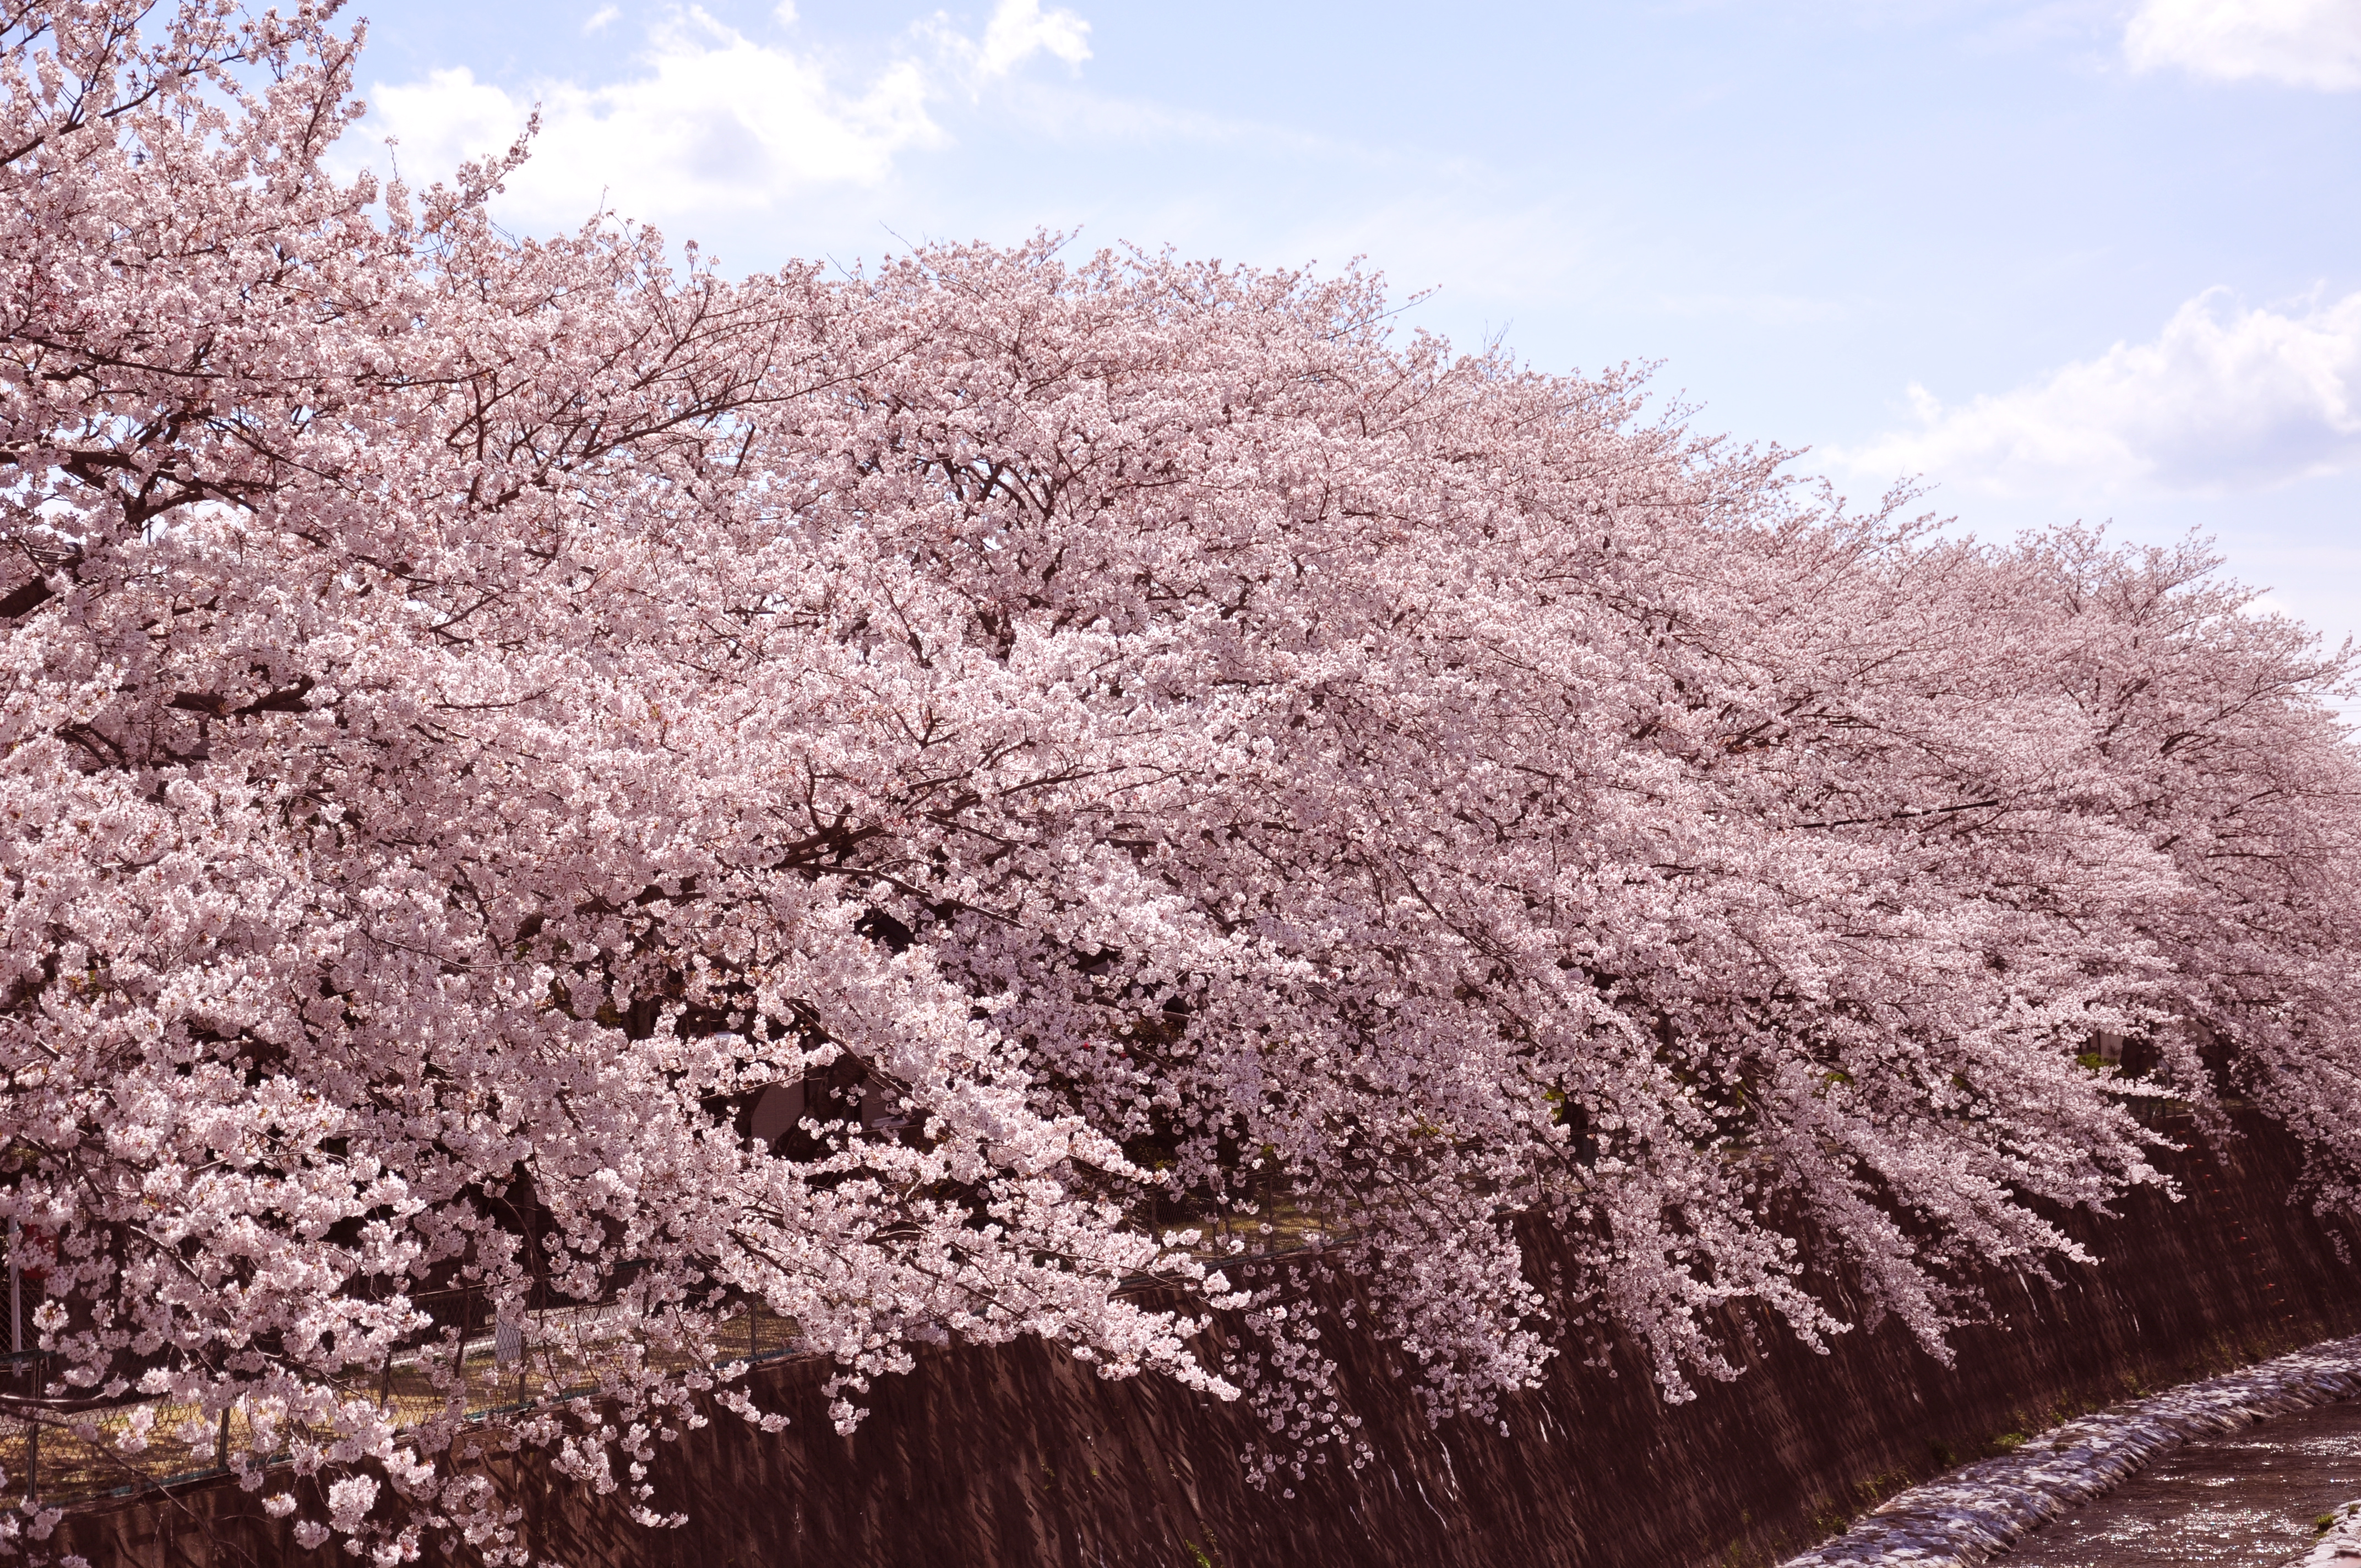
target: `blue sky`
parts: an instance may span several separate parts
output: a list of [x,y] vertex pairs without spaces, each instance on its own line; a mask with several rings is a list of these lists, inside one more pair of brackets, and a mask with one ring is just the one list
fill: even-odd
[[2082,517],[2137,540],[2205,532],[2277,607],[2338,638],[2361,631],[2361,0],[1696,0],[1566,5],[978,0],[945,11],[889,0],[713,0],[701,7],[615,0],[407,0],[376,9],[360,77],[373,134],[396,134],[404,171],[430,175],[507,138],[533,102],[545,117],[538,155],[501,203],[502,220],[527,232],[573,226],[605,201],[751,271],[802,256],[871,260],[917,238],[1017,240],[1038,227],[1261,265],[1335,267],[1362,255],[1400,292],[1436,291],[1406,318],[1469,344],[1496,335],[1534,367],[1569,370],[1644,359],[1699,428],[1814,450],[1799,463],[1862,499],[1911,474],[1934,486],[1930,505],[1987,537]]

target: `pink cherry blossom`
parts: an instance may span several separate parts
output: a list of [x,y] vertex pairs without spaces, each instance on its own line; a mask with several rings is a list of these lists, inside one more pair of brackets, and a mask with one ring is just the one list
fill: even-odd
[[[328,1480],[330,1533],[394,1562],[456,1530],[494,1562],[522,1552],[467,1449],[520,1441],[661,1523],[644,1464],[715,1397],[750,1418],[731,1326],[756,1302],[837,1361],[836,1421],[917,1344],[1039,1337],[1098,1365],[1261,1400],[1279,1433],[1265,1469],[1329,1441],[1366,1453],[1327,1390],[1319,1320],[1280,1271],[1226,1261],[1285,1204],[1359,1284],[1359,1328],[1397,1341],[1437,1413],[1488,1413],[1583,1334],[1629,1335],[1671,1397],[1732,1371],[1711,1310],[1751,1298],[1815,1341],[1848,1325],[1812,1281],[1838,1269],[1934,1347],[1975,1306],[1959,1264],[2074,1253],[2038,1204],[2096,1206],[2154,1181],[2139,1096],[2254,1097],[2310,1140],[2323,1202],[2355,1195],[2356,767],[2330,705],[2352,662],[2252,606],[2201,548],[2128,550],[2079,530],[1985,546],[1932,532],[1901,493],[1862,513],[1787,477],[1788,453],[1726,446],[1649,417],[1635,377],[1554,378],[1388,329],[1380,283],[1026,246],[933,247],[833,282],[810,267],[734,281],[620,224],[519,242],[483,214],[513,155],[423,192],[327,174],[357,46],[318,4],[257,19],[224,1],[52,0],[11,12],[0,35],[0,1038],[6,1184],[60,1388],[247,1411],[232,1462],[258,1489],[269,1453]],[[600,1396],[471,1427],[436,1298],[479,1291],[482,1327],[563,1349]],[[390,1360],[423,1352],[451,1392],[442,1417],[398,1429],[376,1396]],[[1583,1273],[1546,1291],[1524,1272],[1518,1224],[1573,1237]],[[2136,1041],[2147,1077],[2086,1065],[2100,1031]],[[1144,1275],[1180,1291],[1179,1313],[1123,1289]]]

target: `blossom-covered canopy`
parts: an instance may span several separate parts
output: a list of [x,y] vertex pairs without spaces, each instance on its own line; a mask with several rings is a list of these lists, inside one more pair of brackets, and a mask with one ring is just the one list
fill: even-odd
[[[2134,1095],[2253,1096],[2312,1141],[2323,1200],[2345,1202],[2355,1169],[2356,766],[2329,702],[2349,663],[2218,577],[2202,549],[2125,550],[2079,529],[1985,546],[1788,479],[1789,454],[1729,447],[1649,416],[1631,376],[1550,377],[1388,327],[1378,282],[1029,246],[928,247],[851,278],[804,268],[734,281],[622,224],[520,242],[484,216],[505,162],[423,192],[327,173],[357,47],[316,4],[256,21],[222,0],[46,0],[0,19],[0,1070],[1,1204],[38,1276],[54,1397],[0,1402],[35,1414],[99,1396],[248,1411],[247,1478],[276,1446],[334,1480],[324,1523],[397,1561],[449,1527],[507,1552],[496,1499],[450,1453],[466,1410],[402,1428],[376,1397],[393,1360],[468,1332],[421,1303],[456,1286],[570,1352],[602,1399],[531,1402],[508,1430],[594,1487],[641,1486],[650,1435],[737,1396],[723,1332],[756,1303],[840,1362],[838,1420],[917,1343],[1040,1336],[1099,1365],[1262,1398],[1290,1442],[1358,1442],[1325,1397],[1315,1327],[1227,1258],[1283,1211],[1318,1223],[1441,1411],[1489,1411],[1576,1331],[1628,1335],[1669,1390],[1726,1372],[1710,1309],[1752,1298],[1814,1338],[1843,1327],[1813,1282],[1837,1278],[1936,1345],[1963,1311],[1955,1262],[2072,1250],[2035,1204],[2097,1205],[2154,1175]],[[1530,1222],[1576,1237],[1583,1276],[1541,1288],[1515,1243]],[[1224,1339],[1122,1288],[1145,1275],[1237,1315]],[[2139,1081],[2091,1053],[2101,1032],[2137,1041]]]

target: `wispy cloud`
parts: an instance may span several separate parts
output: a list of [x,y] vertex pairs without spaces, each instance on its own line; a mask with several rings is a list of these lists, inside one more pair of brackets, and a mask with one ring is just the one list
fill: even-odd
[[988,76],[1005,74],[1037,52],[1046,52],[1076,68],[1091,56],[1087,42],[1090,24],[1068,10],[1043,11],[1038,0],[1001,0],[987,26],[979,60],[980,70]]
[[597,33],[617,19],[620,16],[620,6],[613,5],[606,5],[595,11],[582,25],[581,31],[586,37]]
[[[531,226],[577,225],[605,203],[625,216],[655,222],[765,210],[817,186],[881,184],[902,152],[946,141],[928,107],[952,95],[970,96],[1042,54],[1076,66],[1088,58],[1088,23],[1069,10],[1044,10],[1039,0],[1000,0],[980,41],[951,30],[938,16],[913,27],[900,53],[862,84],[841,82],[818,56],[751,39],[693,6],[655,25],[632,77],[602,84],[548,80],[517,91],[478,79],[466,67],[433,71],[423,81],[376,86],[364,131],[396,141],[401,167],[413,181],[443,177],[460,161],[505,148],[538,104],[543,122],[531,160],[511,179],[500,210],[509,221]],[[592,15],[585,31],[606,27],[620,12],[611,5]]]
[[2222,80],[2260,79],[2323,90],[2361,90],[2361,5],[2353,0],[2145,0],[2125,28],[2125,50],[2135,70],[2175,68]]
[[2257,490],[2307,477],[2361,468],[2361,292],[2294,313],[2237,308],[2226,291],[2215,289],[2182,305],[2150,343],[2117,344],[2095,358],[2071,363],[2015,390],[1948,406],[1922,386],[1908,389],[1918,423],[1860,447],[1828,451],[1835,461],[1872,477],[1910,472],[1996,496],[2103,497],[2126,493],[2209,495]]

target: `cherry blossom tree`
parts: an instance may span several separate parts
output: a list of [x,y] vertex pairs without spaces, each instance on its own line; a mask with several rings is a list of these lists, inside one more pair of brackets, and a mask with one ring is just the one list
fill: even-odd
[[[400,1562],[451,1531],[497,1561],[523,1552],[471,1452],[492,1441],[545,1446],[566,1475],[652,1508],[650,1445],[744,1400],[730,1327],[758,1305],[837,1362],[835,1420],[921,1345],[1038,1336],[1100,1367],[1263,1400],[1282,1439],[1264,1464],[1356,1445],[1301,1305],[1254,1263],[1275,1220],[1315,1223],[1440,1415],[1492,1412],[1576,1332],[1629,1336],[1671,1396],[1730,1373],[1712,1310],[1751,1299],[1815,1342],[1847,1327],[1819,1287],[1839,1276],[1933,1346],[1975,1310],[1963,1262],[2074,1252],[2037,1204],[2103,1205],[2155,1174],[2137,1097],[2255,1095],[2311,1140],[2323,1201],[2351,1200],[2356,769],[2329,702],[2351,665],[2219,578],[2202,550],[2130,551],[2072,530],[1993,548],[1931,532],[1900,493],[1864,514],[1787,477],[1790,454],[1729,447],[1649,416],[1634,377],[1554,378],[1389,330],[1380,284],[1028,246],[932,248],[832,282],[809,267],[736,281],[622,224],[517,242],[483,208],[523,148],[424,191],[328,174],[358,43],[317,4],[256,18],[222,1],[62,0],[0,16],[0,1067],[9,1075],[1,1210],[40,1256],[51,1386],[0,1403],[45,1421],[112,1399],[247,1413],[230,1460],[280,1511],[296,1504],[260,1456],[284,1450],[328,1503],[298,1529]],[[453,1288],[575,1369],[489,1428],[469,1423]],[[412,1356],[448,1394],[437,1417],[398,1422],[380,1392]],[[1545,1293],[1517,1244],[1534,1223],[1569,1237],[1581,1275]],[[2099,1030],[2146,1042],[2148,1078],[2086,1065]],[[1147,1276],[1180,1292],[1175,1313],[1124,1289]]]

